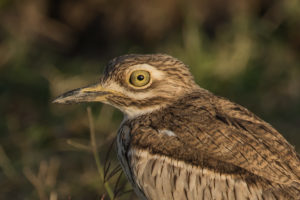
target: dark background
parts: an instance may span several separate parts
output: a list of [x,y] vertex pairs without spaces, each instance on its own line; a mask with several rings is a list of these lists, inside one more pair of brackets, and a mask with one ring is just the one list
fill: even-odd
[[[263,0],[230,0],[226,1],[216,0],[153,0],[129,0],[125,1],[109,0],[0,0],[0,199],[101,199],[105,191],[89,146],[90,142],[89,125],[86,109],[87,105],[78,105],[64,106],[51,104],[51,100],[62,92],[96,82],[107,62],[114,57],[129,53],[167,53],[182,60],[189,66],[199,85],[219,95],[224,96],[248,108],[278,129],[300,152],[300,33],[300,2],[296,0],[279,1]],[[91,104],[101,165],[107,160],[105,155],[122,119],[122,114],[114,108],[97,104]],[[112,160],[112,166],[117,165],[116,156],[113,151],[109,156]],[[117,181],[117,174],[108,182],[113,189]],[[134,194],[128,193],[119,199],[134,199]],[[131,187],[127,184],[123,191]],[[123,176],[121,183],[126,182]]]

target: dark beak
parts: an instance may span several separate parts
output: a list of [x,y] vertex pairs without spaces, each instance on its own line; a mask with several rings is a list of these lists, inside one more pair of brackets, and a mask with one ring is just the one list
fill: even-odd
[[54,99],[52,103],[67,104],[75,103],[88,102],[105,102],[108,95],[113,93],[113,91],[105,90],[107,89],[103,88],[100,84],[94,84],[96,85],[91,85],[86,87],[75,89],[67,92],[59,96],[55,99]]

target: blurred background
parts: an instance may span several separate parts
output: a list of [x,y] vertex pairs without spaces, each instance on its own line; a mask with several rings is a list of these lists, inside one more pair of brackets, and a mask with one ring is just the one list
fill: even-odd
[[[300,1],[296,0],[281,1],[263,0],[231,0],[227,1],[215,0],[166,0],[162,1],[130,0],[124,1],[106,0],[0,0],[0,199],[110,199],[99,172],[104,168],[112,172],[108,184],[112,190],[118,190],[117,199],[136,199],[123,175],[113,174],[113,169],[118,166],[115,152],[109,150],[123,115],[113,107],[96,104],[70,105],[66,106],[50,104],[53,98],[67,90],[96,82],[107,62],[114,57],[129,53],[166,53],[178,58],[189,66],[199,85],[217,94],[228,98],[248,108],[278,129],[295,148],[300,152]],[[96,135],[95,141],[99,160],[92,154],[89,119],[86,109],[91,105]]]

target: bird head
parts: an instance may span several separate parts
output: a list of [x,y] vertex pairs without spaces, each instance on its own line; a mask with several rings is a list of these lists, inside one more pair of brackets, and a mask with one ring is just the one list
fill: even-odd
[[109,104],[121,110],[129,118],[133,117],[156,110],[170,104],[183,96],[183,95],[192,91],[198,87],[195,83],[193,77],[189,71],[188,67],[182,62],[170,56],[161,54],[145,55],[140,55],[132,54],[118,57],[110,61],[106,67],[103,75],[98,83],[81,88],[76,89],[65,93],[56,98],[53,102],[65,104],[87,102],[100,102]]

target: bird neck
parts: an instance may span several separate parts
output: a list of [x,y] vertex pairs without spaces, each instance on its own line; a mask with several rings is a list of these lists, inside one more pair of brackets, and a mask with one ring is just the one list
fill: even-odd
[[[175,96],[171,98],[157,97],[151,101],[152,105],[151,106],[143,107],[145,106],[139,107],[138,105],[134,105],[126,107],[118,108],[123,112],[124,116],[124,121],[133,119],[154,113],[160,112],[165,110],[172,106],[179,104],[183,105],[186,100],[184,99],[193,98],[200,98],[209,94],[211,94],[210,92],[204,89],[199,87],[195,87],[194,89],[190,91],[179,96]],[[154,102],[157,101],[157,103]]]

